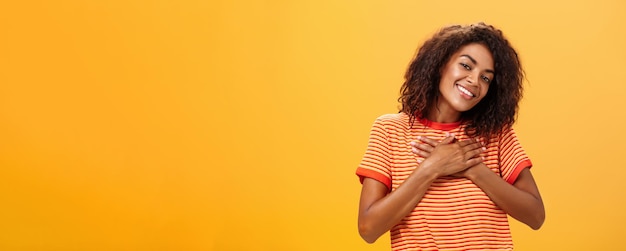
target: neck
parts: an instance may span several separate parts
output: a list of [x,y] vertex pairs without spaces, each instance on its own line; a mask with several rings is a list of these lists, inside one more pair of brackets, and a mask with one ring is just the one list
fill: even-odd
[[434,122],[443,123],[449,123],[458,122],[461,118],[461,113],[454,111],[448,108],[448,109],[442,107],[438,108],[437,106],[433,106],[430,111],[429,115],[427,119]]

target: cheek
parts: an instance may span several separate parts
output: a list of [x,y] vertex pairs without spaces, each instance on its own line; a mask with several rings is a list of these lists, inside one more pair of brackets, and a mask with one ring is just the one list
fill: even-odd
[[486,96],[489,90],[489,84],[486,84],[485,82],[481,88],[481,92],[483,99]]

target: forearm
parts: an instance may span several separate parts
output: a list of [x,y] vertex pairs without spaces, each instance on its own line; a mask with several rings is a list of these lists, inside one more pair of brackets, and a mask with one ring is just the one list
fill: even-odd
[[508,183],[483,164],[472,168],[468,176],[471,180],[485,192],[491,200],[505,212],[514,218],[524,223],[533,229],[539,229],[543,223],[545,218],[545,212],[542,200],[539,194],[531,174],[529,170],[523,170],[518,179],[515,186]]
[[382,235],[388,231],[415,208],[437,176],[425,168],[418,168],[396,189],[371,205],[370,207],[364,209],[359,216],[359,231],[363,239],[370,243],[372,243]]

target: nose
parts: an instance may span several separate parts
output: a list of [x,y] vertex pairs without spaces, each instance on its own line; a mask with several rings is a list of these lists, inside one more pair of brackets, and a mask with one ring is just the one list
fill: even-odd
[[477,74],[473,73],[469,73],[466,78],[466,81],[471,84],[477,83],[478,79],[476,78],[478,78]]

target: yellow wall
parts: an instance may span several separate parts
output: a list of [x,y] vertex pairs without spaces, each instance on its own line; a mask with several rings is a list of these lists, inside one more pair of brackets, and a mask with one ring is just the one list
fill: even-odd
[[379,114],[397,112],[396,99],[404,71],[418,44],[444,24],[484,21],[501,27],[520,53],[529,78],[516,129],[535,166],[533,170],[546,204],[547,220],[539,232],[515,222],[511,224],[517,250],[626,250],[622,237],[626,222],[624,142],[626,35],[626,4],[622,1],[520,1],[511,3],[500,1],[254,1],[70,1],[4,1],[0,6],[0,250],[388,250],[388,235],[370,246],[359,238],[355,224],[360,186],[354,172],[364,150],[371,123]]

